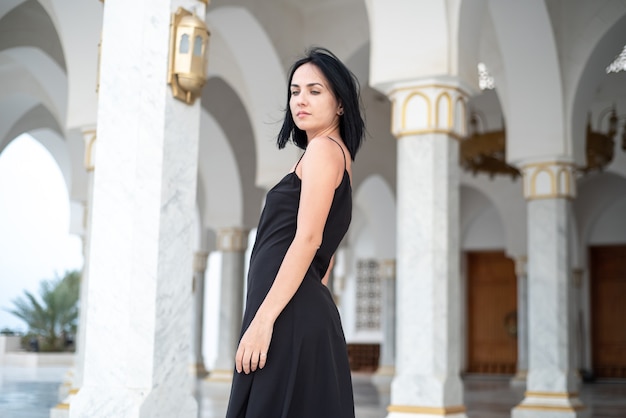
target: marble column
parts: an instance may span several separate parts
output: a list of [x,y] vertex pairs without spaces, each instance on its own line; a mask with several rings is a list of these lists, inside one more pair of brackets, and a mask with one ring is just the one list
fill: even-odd
[[247,242],[248,231],[243,228],[221,228],[217,234],[217,249],[221,254],[221,277],[217,356],[209,378],[210,380],[227,381],[233,380],[234,360],[240,334],[243,310],[244,292],[244,275],[245,253]]
[[392,130],[398,140],[397,155],[397,215],[396,374],[392,383],[388,418],[429,417],[435,416],[466,417],[463,402],[463,386],[460,376],[460,341],[459,190],[458,141],[466,132],[467,94],[450,79],[436,79],[395,86],[387,93],[392,101]]
[[527,269],[527,256],[520,256],[515,259],[515,265],[517,284],[517,342],[518,348],[516,374],[511,381],[511,385],[516,386],[525,386],[528,369],[528,292]]
[[396,271],[395,260],[392,259],[380,260],[379,267],[382,291],[382,322],[383,340],[380,351],[379,367],[373,376],[372,381],[377,388],[380,397],[387,398],[389,395],[391,382],[395,374],[396,307]]
[[572,285],[571,288],[571,296],[572,302],[571,306],[572,322],[572,330],[574,337],[575,347],[573,363],[575,368],[580,373],[584,375],[585,371],[583,355],[586,338],[583,332],[584,328],[583,325],[582,308],[582,284],[585,273],[584,269],[580,268],[573,268],[571,274]]
[[192,394],[192,377],[188,369],[191,338],[192,234],[197,172],[200,101],[188,105],[174,98],[167,80],[171,13],[179,6],[193,8],[198,15],[205,16],[205,3],[193,1],[156,0],[131,2],[108,0],[104,7],[97,128],[98,144],[95,165],[89,249],[89,278],[84,361],[83,384],[70,406],[70,418],[133,417],[197,417],[197,406]]
[[396,283],[395,260],[387,259],[389,260],[382,260],[379,265],[380,272],[380,276],[382,280],[382,290],[383,304],[382,308],[384,341],[381,348],[379,367],[376,373],[380,374],[393,376],[395,372],[395,342],[396,308]]
[[65,418],[69,417],[69,410],[72,399],[78,393],[83,381],[84,359],[84,352],[86,329],[86,320],[88,289],[89,255],[89,243],[91,219],[91,208],[93,200],[93,179],[96,136],[96,132],[95,128],[90,127],[82,130],[83,139],[85,147],[84,156],[84,167],[87,173],[87,199],[84,205],[83,226],[84,230],[83,241],[83,255],[84,261],[81,274],[79,302],[80,306],[77,333],[75,337],[75,346],[74,365],[68,372],[70,378],[68,382],[64,382],[64,385],[69,384],[67,392],[61,394],[62,401],[50,410],[50,418]]
[[194,331],[193,336],[195,369],[196,377],[201,378],[207,377],[208,373],[205,367],[202,347],[204,321],[203,323],[204,311],[205,281],[206,268],[207,269],[208,252],[204,251],[196,251],[194,255],[193,267],[194,277],[193,281],[194,307]]
[[589,413],[579,398],[579,379],[573,361],[573,341],[570,289],[571,283],[571,272],[569,239],[571,224],[571,199],[575,197],[575,181],[572,163],[554,161],[521,165],[523,174],[525,196],[528,202],[528,301],[529,367],[525,397],[512,411],[512,418],[523,418],[588,417]]

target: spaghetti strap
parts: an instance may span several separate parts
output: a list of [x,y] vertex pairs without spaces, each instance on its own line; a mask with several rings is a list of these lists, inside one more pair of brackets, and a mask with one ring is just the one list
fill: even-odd
[[[345,153],[343,149],[339,143],[335,140],[332,138],[328,136],[327,138],[336,143],[339,147],[343,155],[344,161],[344,171],[347,170],[347,165]],[[300,157],[294,167],[293,171],[295,174],[297,167],[301,161],[306,151],[306,150],[304,151]]]
[[347,165],[345,153],[343,149],[339,143],[335,140],[332,138],[328,136],[327,138],[331,140],[336,143],[339,147],[343,155],[344,159],[344,172],[347,168]]
[[302,159],[305,153],[306,152],[303,152],[297,162],[295,166],[294,167],[293,171],[295,174],[297,167]]

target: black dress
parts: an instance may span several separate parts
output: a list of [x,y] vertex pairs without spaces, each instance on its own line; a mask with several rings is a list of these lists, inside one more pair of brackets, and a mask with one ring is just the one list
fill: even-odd
[[[331,258],[345,234],[351,221],[352,205],[350,178],[344,167],[343,179],[336,189],[323,234],[322,242],[300,286],[275,322],[265,367],[249,374],[234,372],[226,418],[354,418],[354,407],[351,378],[345,340],[338,311],[329,290],[321,281],[329,265]],[[293,170],[268,192],[264,209],[261,215],[249,266],[247,299],[242,328],[243,335],[272,285],[287,250],[295,236],[301,186],[301,180]]]

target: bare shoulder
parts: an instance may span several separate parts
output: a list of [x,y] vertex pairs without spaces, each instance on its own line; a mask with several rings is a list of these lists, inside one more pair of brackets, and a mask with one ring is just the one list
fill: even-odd
[[328,163],[333,162],[340,162],[343,167],[343,147],[338,142],[327,137],[315,137],[307,144],[307,154],[314,160],[322,159]]
[[326,137],[316,137],[309,141],[308,145],[301,164],[301,179],[308,179],[306,183],[311,182],[319,184],[327,183],[332,185],[334,189],[340,182],[342,178],[344,169],[344,160],[341,146],[334,141]]

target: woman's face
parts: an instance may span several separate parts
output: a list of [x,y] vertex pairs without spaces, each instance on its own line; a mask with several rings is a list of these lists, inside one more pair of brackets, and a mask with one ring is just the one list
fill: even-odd
[[339,115],[344,111],[337,101],[328,82],[321,71],[314,64],[306,63],[297,68],[293,75],[290,90],[291,95],[289,103],[292,116],[297,127],[306,132],[309,139],[328,133],[339,126]]

